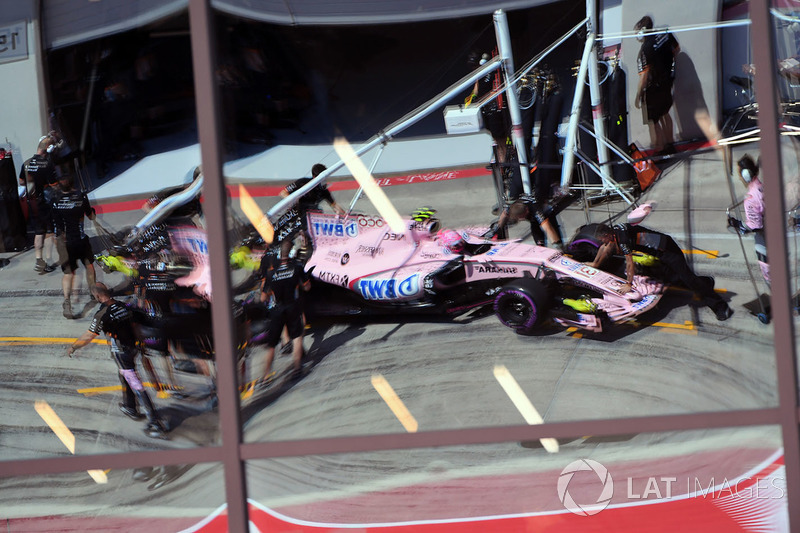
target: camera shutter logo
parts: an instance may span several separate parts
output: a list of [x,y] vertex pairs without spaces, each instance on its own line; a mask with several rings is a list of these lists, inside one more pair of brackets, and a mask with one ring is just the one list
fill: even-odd
[[[557,485],[557,490],[559,498],[566,509],[575,514],[582,516],[591,516],[597,514],[608,506],[613,495],[613,481],[611,476],[607,469],[599,462],[588,459],[583,459],[574,461],[565,467],[560,474]],[[574,475],[577,471],[592,471],[596,474],[603,485],[602,491],[596,502],[577,504],[568,491],[568,486]]]

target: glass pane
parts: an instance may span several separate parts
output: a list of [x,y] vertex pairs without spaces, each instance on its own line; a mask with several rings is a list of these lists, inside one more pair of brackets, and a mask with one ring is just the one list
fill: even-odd
[[[786,214],[787,225],[786,242],[789,271],[789,289],[791,296],[792,314],[797,317],[800,306],[798,280],[798,232],[800,224],[800,143],[797,136],[800,131],[800,106],[797,101],[800,96],[800,77],[798,45],[800,32],[797,24],[800,20],[795,12],[775,2],[770,12],[772,25],[775,33],[775,58],[777,72],[774,78],[777,90],[779,113],[780,149],[782,179],[784,186],[785,204],[782,211]],[[768,253],[765,242],[762,249],[763,255],[770,259],[774,256]],[[762,267],[768,277],[771,265],[766,265]],[[771,199],[767,198],[766,204],[769,209]],[[784,289],[775,285],[774,290]],[[759,180],[766,181],[759,174]],[[770,233],[769,240],[773,238]]]
[[78,530],[92,532],[125,531],[134,532],[225,531],[227,522],[224,512],[224,488],[221,464],[187,464],[139,468],[127,470],[94,470],[65,474],[54,474],[0,479],[0,513],[3,517],[3,528],[10,533],[38,531],[63,531]]
[[249,461],[247,468],[252,523],[261,529],[312,531],[316,528],[359,527],[368,532],[390,527],[391,531],[519,531],[536,530],[579,531],[700,531],[704,530],[747,531],[756,526],[772,531],[788,531],[786,488],[778,428],[758,428],[574,438],[544,443],[550,454],[539,441],[484,445]]
[[[185,3],[176,2],[152,12],[148,1],[124,8],[91,2],[74,9],[82,22],[80,29],[53,6],[47,6],[47,60],[37,56],[28,60],[43,64],[50,107],[42,110],[52,132],[22,151],[25,162],[22,208],[27,216],[29,250],[11,257],[4,274],[2,324],[5,337],[0,340],[0,355],[10,363],[4,374],[2,432],[8,440],[0,452],[0,459],[37,457],[45,455],[105,453],[146,448],[183,447],[218,444],[213,381],[211,377],[208,304],[193,294],[197,257],[180,246],[197,234],[198,246],[206,244],[201,230],[185,227],[203,223],[187,205],[168,212],[159,201],[192,181],[192,171],[200,163],[188,21]],[[104,314],[90,291],[95,280],[104,283],[119,306]],[[82,207],[83,192],[96,212],[96,219]],[[72,359],[66,355],[71,345],[79,348]],[[184,277],[186,287],[178,287],[175,280]]]
[[[604,13],[596,70],[588,80],[577,78],[595,70],[590,52],[584,69],[574,68],[584,55],[585,31],[568,34],[585,13],[570,2],[507,13],[516,74],[526,77],[498,103],[495,91],[494,27],[490,15],[426,23],[341,27],[287,27],[216,13],[219,53],[218,75],[227,143],[224,173],[230,186],[235,284],[245,347],[239,371],[247,441],[428,430],[619,416],[637,416],[773,406],[776,402],[772,328],[749,311],[756,294],[747,275],[751,246],[726,230],[726,210],[743,192],[731,178],[730,163],[746,147],[722,142],[753,128],[728,122],[719,74],[740,73],[749,51],[724,60],[700,50],[725,50],[726,32],[747,32],[747,13],[719,13],[714,5],[650,15],[628,7]],[[464,132],[450,121],[473,93],[484,128]],[[328,188],[282,200],[318,163],[326,166],[317,179]],[[342,163],[355,150],[380,187],[374,194],[354,162]],[[285,268],[270,258],[258,274],[263,257],[275,258],[279,240],[293,241]],[[592,122],[596,98],[608,112],[606,121]],[[491,133],[496,120],[518,121],[517,126]],[[471,35],[470,46],[442,37],[455,34]],[[542,60],[538,55],[564,35],[564,40]],[[518,164],[529,156],[536,166],[532,174]],[[303,353],[289,340],[303,331]],[[707,24],[740,20],[722,31]],[[557,20],[544,34],[539,20]],[[310,292],[304,292],[301,271],[310,278]],[[367,195],[355,194],[365,180]],[[507,111],[516,101],[520,115]]]

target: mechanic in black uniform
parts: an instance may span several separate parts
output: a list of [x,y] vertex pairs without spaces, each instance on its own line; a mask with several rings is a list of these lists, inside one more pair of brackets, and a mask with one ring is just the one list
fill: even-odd
[[546,237],[552,247],[563,248],[563,242],[559,225],[556,217],[550,205],[538,203],[535,198],[529,195],[522,195],[515,201],[506,205],[499,218],[484,236],[490,238],[498,234],[509,224],[515,224],[522,220],[526,220],[530,223],[531,235],[537,245],[545,247]]
[[[346,211],[336,203],[332,195],[324,183],[320,183],[309,192],[299,199],[297,203],[284,213],[275,223],[275,241],[280,243],[287,239],[293,240],[299,232],[303,241],[301,247],[304,252],[308,252],[311,244],[307,227],[307,211],[312,210],[320,210],[320,204],[324,199],[338,215],[345,215]],[[280,197],[285,198],[305,185],[328,168],[324,165],[319,163],[312,166],[312,178],[305,177],[294,181],[280,191]]]
[[59,186],[60,190],[55,201],[52,205],[52,215],[60,253],[61,267],[63,273],[62,286],[64,301],[62,305],[63,313],[66,318],[73,318],[70,300],[74,280],[79,261],[83,263],[86,270],[87,287],[94,287],[96,277],[93,263],[94,257],[88,236],[84,233],[84,215],[94,221],[96,211],[91,207],[85,193],[74,189],[73,179],[71,175],[65,174],[59,178]]
[[48,147],[52,146],[55,141],[49,134],[40,139],[36,154],[23,163],[19,176],[19,185],[26,187],[30,214],[29,218],[34,234],[35,271],[42,274],[54,271],[56,267],[47,264],[43,256],[44,247],[47,241],[50,254],[52,256],[53,235],[51,211],[50,206],[51,201],[49,188],[57,184],[57,175],[55,167],[47,152]]
[[[87,345],[103,332],[110,342],[111,353],[119,368],[119,376],[123,392],[123,402],[119,403],[119,407],[123,414],[135,420],[147,419],[147,424],[143,431],[151,438],[167,439],[165,426],[144,387],[136,371],[136,357],[139,351],[134,332],[131,312],[125,304],[111,298],[111,293],[107,286],[98,282],[93,289],[94,297],[103,305],[96,313],[87,331],[69,347],[67,354],[70,358],[80,348]],[[139,412],[137,405],[144,410],[144,416]]]
[[668,32],[655,34],[647,33],[653,29],[653,19],[645,15],[634,26],[634,30],[638,32],[637,38],[642,44],[637,59],[639,79],[634,105],[638,109],[645,104],[646,118],[649,124],[653,148],[661,155],[674,153],[673,140],[673,122],[669,114],[673,101],[672,90],[673,86],[675,59],[681,48],[672,34]]
[[303,352],[303,341],[304,325],[302,303],[300,289],[306,291],[310,290],[310,282],[300,262],[289,258],[289,254],[292,247],[292,240],[284,240],[280,246],[279,262],[275,268],[267,271],[262,287],[261,301],[267,303],[271,298],[275,302],[269,310],[269,331],[266,342],[267,347],[265,373],[261,383],[268,384],[274,376],[272,370],[275,348],[280,338],[281,332],[285,325],[293,344],[293,356],[294,376],[300,376]]
[[714,277],[696,275],[688,264],[681,248],[669,235],[637,225],[622,223],[612,227],[604,226],[598,232],[598,236],[603,243],[600,247],[594,261],[589,265],[598,269],[614,254],[623,254],[626,262],[625,268],[627,283],[620,289],[620,293],[625,294],[631,290],[635,269],[632,253],[636,251],[656,257],[659,261],[664,281],[668,283],[680,282],[695,293],[715,314],[717,319],[721,321],[727,320],[733,314],[733,310],[714,290]]

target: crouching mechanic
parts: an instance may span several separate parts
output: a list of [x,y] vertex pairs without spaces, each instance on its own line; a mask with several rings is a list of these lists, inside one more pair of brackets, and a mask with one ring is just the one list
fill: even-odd
[[697,295],[715,314],[717,320],[723,321],[733,316],[733,311],[724,299],[714,291],[714,279],[709,276],[698,276],[688,264],[681,248],[669,235],[640,226],[636,223],[623,223],[610,227],[606,226],[598,232],[599,239],[603,242],[590,266],[600,268],[615,254],[624,254],[627,282],[619,291],[623,294],[628,293],[632,288],[635,271],[633,252],[640,252],[654,257],[658,259],[664,281],[668,283],[680,282]]
[[[119,368],[119,378],[122,385],[123,402],[118,405],[123,414],[135,420],[147,419],[147,424],[144,430],[145,434],[152,438],[168,439],[165,426],[144,387],[136,371],[136,356],[139,350],[136,343],[131,312],[124,304],[111,298],[111,292],[105,284],[97,283],[94,287],[94,295],[101,305],[94,317],[88,330],[69,347],[67,354],[70,358],[79,349],[87,345],[101,333],[104,333],[109,340],[112,355]],[[143,416],[137,408],[137,403],[145,411]]]

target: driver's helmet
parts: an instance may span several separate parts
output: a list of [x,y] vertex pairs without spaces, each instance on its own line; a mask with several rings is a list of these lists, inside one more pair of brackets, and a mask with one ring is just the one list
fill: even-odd
[[460,234],[456,231],[451,229],[444,229],[437,232],[437,237],[442,244],[449,250],[454,253],[461,253],[464,251],[465,245],[464,241]]

